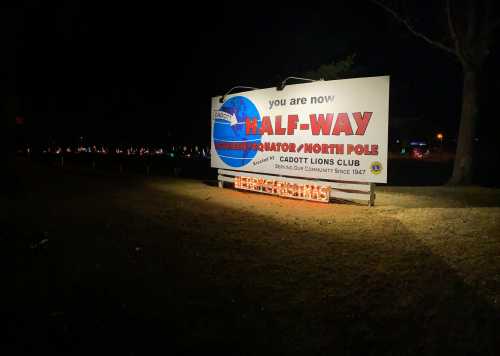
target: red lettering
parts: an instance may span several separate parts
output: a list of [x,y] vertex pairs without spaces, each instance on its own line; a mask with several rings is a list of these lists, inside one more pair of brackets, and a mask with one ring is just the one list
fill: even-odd
[[286,131],[286,129],[281,126],[281,116],[276,116],[275,119],[275,134],[278,135],[284,135]]
[[287,134],[290,135],[294,135],[294,132],[297,127],[297,123],[299,119],[298,116],[299,115],[288,115],[288,121]]
[[264,116],[262,119],[262,125],[260,129],[260,134],[262,135],[266,133],[269,135],[273,135],[273,130],[269,116]]
[[328,200],[329,202],[330,192],[330,187],[325,186],[321,186],[319,189],[319,200],[327,202]]
[[310,114],[310,118],[311,130],[312,135],[319,135],[321,130],[321,135],[329,135],[330,132],[333,119],[333,113],[329,113],[326,117],[326,121],[323,114],[319,114],[318,116],[315,114]]
[[347,146],[347,154],[350,154],[354,152],[355,154],[360,155],[378,155],[378,145],[369,145],[367,144],[363,145],[359,144],[355,145],[349,144]]
[[354,150],[357,155],[362,155],[364,151],[364,149],[363,145],[359,144],[357,144],[356,146],[355,144]]
[[246,135],[252,134],[256,134],[257,130],[257,120],[258,119],[254,118],[251,120],[248,118],[247,117],[245,123],[246,131]]
[[312,186],[311,195],[311,199],[318,199],[318,187],[314,185]]
[[353,115],[355,121],[357,125],[357,127],[355,135],[364,135],[367,127],[372,115],[372,112],[364,112],[362,116],[360,112],[354,112]]
[[341,132],[344,132],[346,136],[347,135],[352,135],[353,133],[349,118],[347,113],[339,113],[333,130],[332,135],[340,135]]

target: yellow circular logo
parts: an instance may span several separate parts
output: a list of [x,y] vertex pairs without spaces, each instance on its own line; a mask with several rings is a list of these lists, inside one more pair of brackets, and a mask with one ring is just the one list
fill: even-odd
[[371,173],[377,175],[381,173],[382,169],[383,168],[381,163],[377,161],[373,162],[372,162],[370,166]]

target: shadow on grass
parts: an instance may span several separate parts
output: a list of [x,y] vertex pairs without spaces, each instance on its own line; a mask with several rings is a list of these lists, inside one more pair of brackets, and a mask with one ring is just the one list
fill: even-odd
[[204,184],[211,187],[218,187],[218,180],[209,179],[205,179],[204,181],[203,179],[203,184]]
[[[10,301],[10,312],[5,314],[11,342],[17,350],[50,346],[65,354],[93,351],[133,354],[164,351],[180,354],[296,354],[377,355],[381,354],[434,355],[499,354],[499,313],[473,290],[440,258],[434,255],[396,220],[388,217],[378,222],[395,233],[387,235],[375,231],[359,237],[347,230],[338,235],[325,231],[315,233],[291,227],[289,223],[215,205],[210,202],[187,199],[165,193],[144,190],[135,184],[128,193],[118,182],[113,186],[99,179],[74,176],[58,180],[27,202],[22,199],[16,202],[19,208],[9,222],[9,238],[3,239],[2,262],[12,275],[4,284]],[[50,230],[50,255],[42,250],[26,248],[26,243],[42,229]],[[72,190],[100,186],[97,196],[71,195]],[[43,287],[49,278],[42,271],[51,270],[51,301],[45,300]],[[46,310],[50,335],[45,344],[38,328],[44,324]],[[199,204],[208,214],[193,216],[190,207]],[[165,210],[165,201],[175,205],[175,210]],[[58,196],[57,203],[43,200],[53,195]],[[158,216],[148,216],[152,209]]]

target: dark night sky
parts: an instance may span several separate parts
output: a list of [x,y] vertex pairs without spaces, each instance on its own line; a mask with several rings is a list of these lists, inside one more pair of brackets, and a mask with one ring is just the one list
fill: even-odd
[[[309,4],[300,6],[260,3],[213,2],[202,9],[194,2],[185,2],[177,7],[165,2],[105,2],[73,1],[55,2],[27,1],[24,7],[11,8],[3,12],[3,36],[9,37],[3,50],[10,54],[2,63],[3,71],[9,73],[9,85],[15,88],[19,101],[19,112],[26,117],[27,126],[41,139],[47,136],[69,140],[81,135],[103,141],[167,141],[171,132],[177,140],[209,141],[210,98],[223,93],[235,84],[263,87],[274,86],[287,75],[299,75],[322,64],[356,53],[356,68],[360,76],[391,75],[391,117],[421,116],[422,128],[432,122],[431,130],[442,129],[453,134],[457,124],[461,86],[460,67],[451,56],[413,37],[379,8],[366,1],[352,0]],[[483,98],[483,114],[494,110],[490,100],[499,89],[497,65],[500,53],[496,44],[485,68]],[[432,30],[434,25],[421,8],[419,15],[420,24]]]

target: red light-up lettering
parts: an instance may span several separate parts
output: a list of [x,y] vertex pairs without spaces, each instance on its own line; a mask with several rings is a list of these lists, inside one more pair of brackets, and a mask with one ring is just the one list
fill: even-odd
[[313,184],[301,184],[277,180],[240,176],[235,176],[234,187],[238,189],[265,193],[285,197],[299,199],[309,200],[321,202],[329,202],[330,192],[330,186],[325,186]]

